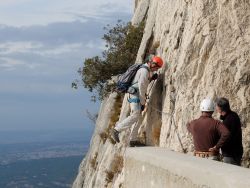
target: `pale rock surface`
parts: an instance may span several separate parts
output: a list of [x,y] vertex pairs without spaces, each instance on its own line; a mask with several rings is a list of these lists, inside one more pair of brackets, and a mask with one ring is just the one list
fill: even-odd
[[[108,96],[110,97],[103,101],[101,106],[96,124],[96,128],[93,135],[90,148],[85,158],[81,164],[79,168],[79,172],[73,184],[73,188],[77,188],[81,187],[88,188],[110,186],[112,187],[107,179],[108,179],[108,172],[111,172],[113,167],[113,161],[116,155],[121,155],[125,147],[115,147],[112,143],[108,137],[105,141],[101,138],[100,134],[106,133],[110,123],[110,120],[114,111],[113,111],[116,100],[117,95],[115,93]],[[115,174],[116,176],[119,174]]]
[[[165,65],[160,72],[160,79],[152,86],[147,111],[143,116],[140,134],[147,145],[165,147],[181,152],[191,152],[193,148],[191,136],[187,133],[186,126],[187,122],[200,116],[199,105],[203,98],[210,97],[214,99],[218,97],[227,97],[230,101],[232,110],[236,111],[241,118],[243,129],[244,155],[244,167],[250,167],[250,61],[250,1],[246,0],[143,0],[135,0],[135,15],[132,20],[133,25],[145,20],[145,30],[137,58],[137,62],[143,62],[155,42],[160,44],[155,53],[164,58]],[[103,101],[89,151],[79,168],[79,173],[72,188],[93,187],[121,187],[124,180],[124,169],[119,173],[115,173],[111,183],[106,182],[107,170],[111,170],[116,155],[123,156],[128,140],[128,131],[121,134],[122,143],[113,145],[108,138],[104,144],[99,134],[108,127],[115,102],[116,94],[111,94],[109,98]],[[129,112],[129,106],[125,97],[119,120],[125,119]],[[94,157],[97,162],[95,168],[91,167],[91,162]]]

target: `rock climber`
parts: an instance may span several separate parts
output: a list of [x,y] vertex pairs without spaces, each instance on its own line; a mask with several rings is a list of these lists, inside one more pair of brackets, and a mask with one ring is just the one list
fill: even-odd
[[130,147],[138,146],[142,146],[146,145],[139,141],[137,137],[139,128],[140,126],[138,122],[140,121],[138,121],[141,116],[142,111],[144,111],[146,102],[146,95],[148,86],[150,82],[150,81],[155,80],[158,78],[158,74],[154,72],[161,68],[163,65],[163,61],[160,57],[156,56],[152,56],[145,64],[142,65],[146,67],[147,68],[140,68],[137,72],[132,82],[133,89],[134,87],[137,93],[133,94],[128,94],[128,101],[130,104],[130,109],[131,111],[129,116],[122,121],[121,122],[117,122],[111,134],[112,138],[117,142],[120,142],[119,135],[119,133],[133,126],[134,125],[133,129],[132,129],[131,133],[130,144],[129,142]]

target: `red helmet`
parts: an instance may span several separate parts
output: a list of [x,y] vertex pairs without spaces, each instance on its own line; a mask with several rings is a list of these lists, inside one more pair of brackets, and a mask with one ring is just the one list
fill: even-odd
[[157,66],[162,67],[163,65],[163,61],[160,57],[156,56],[155,56],[153,57],[152,58],[152,63],[158,64],[157,65]]

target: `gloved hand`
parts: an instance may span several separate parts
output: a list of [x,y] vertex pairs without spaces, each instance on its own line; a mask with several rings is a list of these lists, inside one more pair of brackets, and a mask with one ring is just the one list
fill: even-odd
[[145,105],[141,105],[141,111],[144,111],[145,107]]
[[158,74],[156,73],[154,73],[151,78],[150,81],[156,80],[158,78]]

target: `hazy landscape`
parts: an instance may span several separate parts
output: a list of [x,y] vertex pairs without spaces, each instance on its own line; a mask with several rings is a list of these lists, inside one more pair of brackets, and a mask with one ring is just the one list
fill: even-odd
[[56,131],[57,130],[49,131],[34,131],[0,132],[0,188],[31,188],[42,187],[51,188],[70,187],[78,171],[78,167],[88,148],[92,130],[85,130],[62,131],[64,130]]
[[[87,88],[81,86],[82,78],[78,71],[83,65],[84,59],[101,54],[105,47],[102,38],[105,31],[104,26],[116,24],[117,20],[129,21],[131,17],[132,1],[112,0],[105,1],[63,0],[50,1],[46,0],[39,1],[27,0],[0,1],[0,112],[1,116],[0,131],[0,188],[49,188],[70,187],[77,174],[79,166],[88,148],[91,135],[94,127],[85,112],[89,112],[94,115],[98,112],[100,101],[92,102],[92,95]],[[73,81],[79,81],[79,88],[72,87]]]

